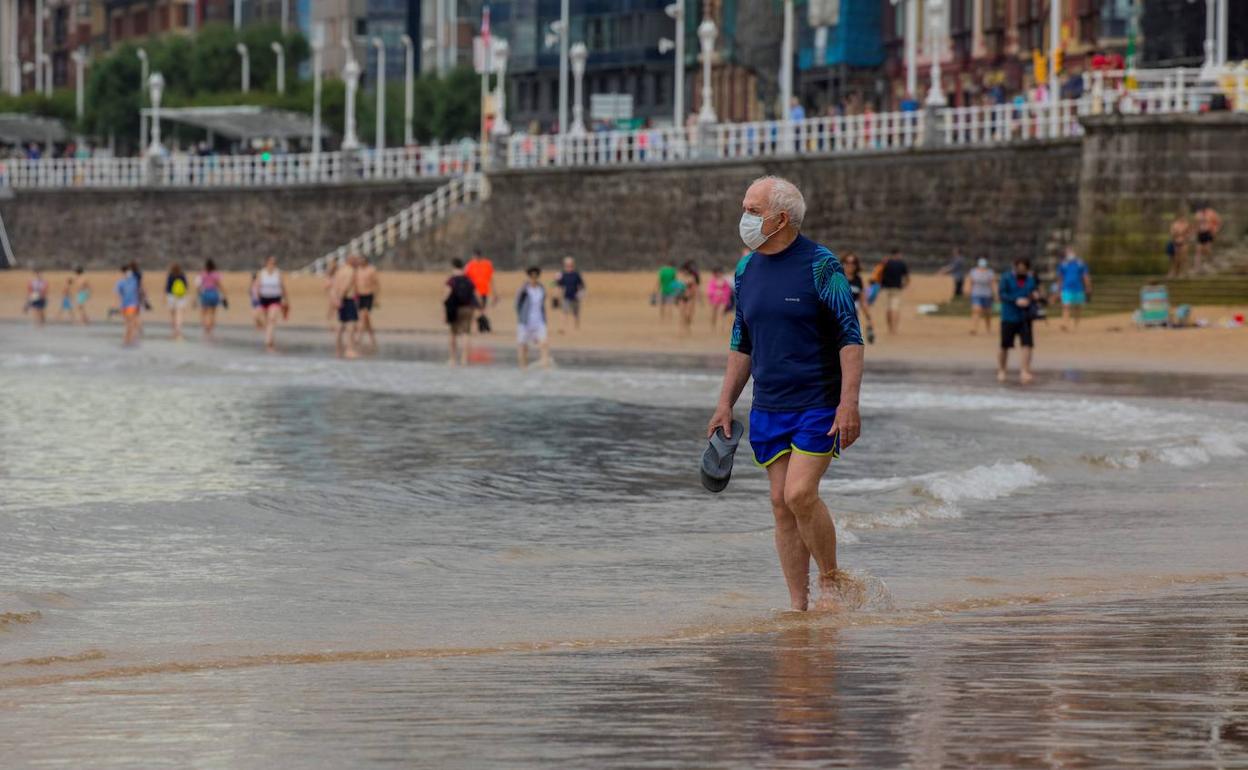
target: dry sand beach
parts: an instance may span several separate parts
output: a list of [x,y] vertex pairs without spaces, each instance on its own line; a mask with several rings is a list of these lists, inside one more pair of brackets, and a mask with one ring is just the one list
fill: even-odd
[[[1248,328],[1224,329],[1220,322],[1248,309],[1248,297],[1242,307],[1195,307],[1193,317],[1208,319],[1214,328],[1175,330],[1137,330],[1126,313],[1097,316],[1083,321],[1077,333],[1061,333],[1056,317],[1037,326],[1037,369],[1075,369],[1248,375]],[[721,324],[717,332],[710,331],[707,305],[700,306],[691,336],[682,336],[675,319],[660,324],[657,310],[648,304],[656,280],[653,273],[585,272],[588,294],[583,305],[583,324],[579,333],[558,334],[559,319],[552,317],[552,350],[628,351],[632,353],[718,353],[724,351],[730,324]],[[917,306],[947,300],[950,280],[945,276],[917,275],[906,295],[901,333],[892,338],[883,331],[882,306],[875,308],[877,343],[868,349],[868,360],[915,365],[992,368],[997,334],[970,335],[968,319],[919,316]],[[375,325],[390,338],[410,337],[438,344],[443,330],[441,301],[445,274],[384,271]],[[292,297],[289,327],[329,326],[323,277],[289,274],[288,279]],[[509,348],[516,323],[511,303],[524,277],[519,271],[496,275],[499,303],[492,311],[495,334],[475,339]],[[222,326],[245,326],[251,322],[246,290],[250,277],[244,273],[229,273],[224,281],[232,307],[218,316]],[[29,271],[0,272],[0,319],[19,319]],[[104,319],[113,300],[112,287],[118,276],[112,272],[89,273],[94,292],[89,304],[92,320]],[[165,323],[168,319],[163,298],[154,291],[163,287],[164,272],[148,270],[144,283],[153,297],[153,311],[146,316],[148,322]],[[67,272],[50,272],[49,318],[55,318]],[[187,316],[192,339],[197,332],[198,312],[192,309]],[[548,270],[543,279],[554,278]]]

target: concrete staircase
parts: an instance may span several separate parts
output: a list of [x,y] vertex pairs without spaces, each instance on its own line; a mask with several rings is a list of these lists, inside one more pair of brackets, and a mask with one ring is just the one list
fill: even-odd
[[304,267],[302,273],[324,273],[332,263],[344,261],[351,253],[377,258],[400,243],[442,222],[453,212],[472,202],[488,197],[488,183],[480,173],[471,173],[453,179],[398,213],[391,216]]

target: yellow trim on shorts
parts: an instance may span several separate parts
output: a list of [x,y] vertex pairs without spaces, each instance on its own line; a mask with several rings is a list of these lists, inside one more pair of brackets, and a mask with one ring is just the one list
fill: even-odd
[[757,458],[754,461],[756,465],[763,468],[767,468],[785,454],[791,453],[792,449],[784,449],[765,462],[758,462]]
[[791,444],[791,450],[796,453],[808,456],[823,457],[831,456],[834,459],[839,459],[840,455],[838,450],[835,448],[826,452],[813,452],[801,449]]

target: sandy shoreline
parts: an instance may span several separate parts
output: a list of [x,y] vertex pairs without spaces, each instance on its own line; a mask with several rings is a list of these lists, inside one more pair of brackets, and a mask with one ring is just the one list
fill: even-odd
[[[1037,326],[1037,369],[1078,369],[1110,371],[1248,375],[1248,329],[1136,330],[1125,313],[1089,318],[1074,332],[1062,332],[1057,318]],[[551,314],[552,349],[601,353],[719,355],[725,350],[730,325],[722,320],[715,331],[710,328],[708,306],[700,305],[691,334],[685,335],[674,317],[662,322],[648,300],[656,282],[652,273],[585,273],[588,294],[583,304],[582,328],[561,333],[559,313]],[[877,340],[867,351],[869,361],[920,366],[993,368],[997,333],[970,335],[968,319],[918,316],[917,305],[945,300],[950,284],[944,276],[917,276],[906,295],[900,334],[891,337],[883,330],[882,307],[875,306]],[[445,330],[440,300],[445,275],[429,273],[385,273],[374,323],[386,339],[411,339],[439,345]],[[288,275],[292,307],[288,327],[329,328],[323,279],[314,276]],[[491,312],[494,334],[476,338],[494,350],[510,348],[516,323],[511,301],[522,281],[521,273],[507,272],[495,278],[500,299]],[[247,273],[228,273],[224,282],[232,302],[230,310],[218,314],[221,326],[246,328],[252,321],[246,299]],[[20,320],[29,271],[0,271],[0,319]],[[117,273],[95,272],[88,274],[94,291],[87,308],[94,323],[101,323],[113,301],[112,287]],[[164,300],[155,290],[163,288],[164,275],[153,270],[145,275],[145,284],[152,295],[154,310],[145,316],[149,323],[167,324],[169,317]],[[49,322],[55,325],[67,272],[50,272]],[[1247,308],[1197,307],[1193,315],[1216,324]],[[198,336],[199,312],[187,312],[188,333],[193,340]]]

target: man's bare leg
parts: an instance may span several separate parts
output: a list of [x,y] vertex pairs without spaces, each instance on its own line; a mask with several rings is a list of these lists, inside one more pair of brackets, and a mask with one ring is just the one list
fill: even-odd
[[810,552],[801,538],[796,517],[785,501],[785,482],[791,455],[784,455],[767,467],[770,484],[770,498],[775,519],[775,543],[781,566],[790,593],[791,607],[797,611],[804,611],[808,608],[809,592],[809,572]]
[[457,339],[456,333],[453,330],[449,332],[448,355],[448,365],[455,366],[458,360]]
[[517,349],[517,359],[519,368],[524,369],[528,367],[528,346],[525,344],[520,344]]
[[1031,383],[1034,377],[1031,371],[1031,365],[1033,348],[1029,347],[1022,347],[1021,354],[1020,383],[1025,385]]
[[801,539],[819,568],[819,583],[821,591],[826,594],[835,584],[838,569],[836,535],[835,527],[828,509],[819,496],[819,484],[831,461],[831,456],[816,456],[793,453],[788,458],[783,495],[784,503],[794,516]]
[[1008,349],[1004,348],[1000,348],[998,352],[998,365],[997,378],[999,382],[1005,382],[1007,377],[1008,355]]

